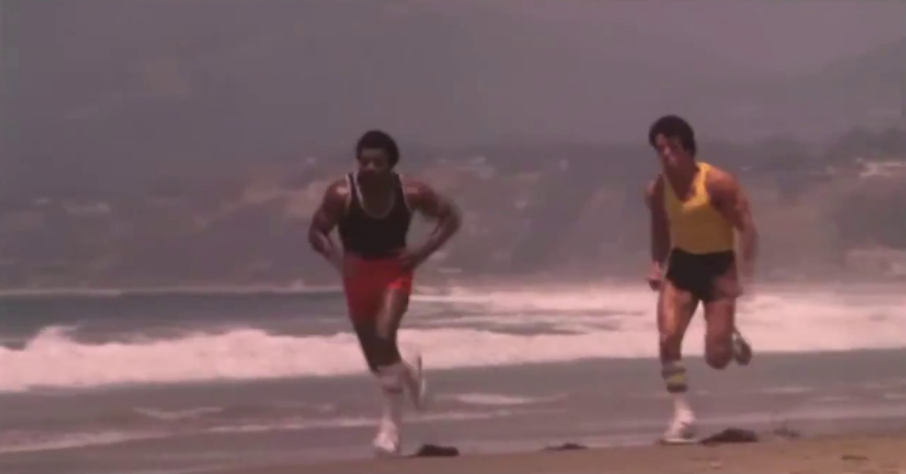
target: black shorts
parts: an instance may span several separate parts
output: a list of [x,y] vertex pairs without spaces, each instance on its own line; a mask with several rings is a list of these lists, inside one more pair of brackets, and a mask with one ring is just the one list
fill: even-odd
[[738,297],[740,293],[737,274],[735,252],[727,251],[704,254],[693,254],[674,247],[671,253],[668,262],[666,277],[677,289],[690,292],[695,298],[703,302],[710,302],[721,299]]

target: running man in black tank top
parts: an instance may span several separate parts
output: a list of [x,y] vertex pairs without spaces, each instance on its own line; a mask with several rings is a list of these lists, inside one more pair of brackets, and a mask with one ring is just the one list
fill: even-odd
[[[361,137],[356,148],[358,170],[336,181],[329,186],[318,209],[313,217],[309,231],[309,241],[314,250],[322,255],[338,269],[342,276],[349,314],[369,368],[377,378],[384,396],[384,414],[373,446],[380,455],[399,455],[402,400],[407,391],[416,409],[424,409],[426,387],[419,354],[413,352],[404,360],[397,345],[396,334],[408,306],[414,270],[450,239],[460,227],[460,213],[452,201],[440,195],[425,183],[399,175],[394,169],[400,157],[395,141],[383,131],[371,130]],[[407,238],[412,216],[416,211],[438,222],[437,226],[427,241],[419,246],[410,248]],[[335,226],[341,235],[342,251],[336,246],[330,236]]]
[[407,237],[412,215],[403,187],[402,176],[391,171],[390,182],[391,189],[389,206],[385,213],[376,215],[366,210],[363,204],[359,173],[351,172],[346,177],[346,185],[350,191],[350,199],[346,213],[338,224],[339,233],[345,253],[354,255],[362,259],[371,260],[394,258],[406,249]]

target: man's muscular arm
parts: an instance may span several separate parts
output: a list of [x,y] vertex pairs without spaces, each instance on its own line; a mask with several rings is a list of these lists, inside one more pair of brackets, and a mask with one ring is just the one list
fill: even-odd
[[339,265],[341,254],[330,235],[345,212],[348,191],[345,180],[338,180],[330,185],[325,192],[321,202],[311,221],[308,234],[309,242],[313,250],[320,254],[335,265]]
[[414,267],[426,260],[446,243],[461,227],[461,214],[455,203],[450,199],[440,194],[428,185],[420,181],[414,180],[406,180],[405,190],[408,201],[413,211],[417,212],[430,219],[437,221],[437,225],[426,241],[411,253],[413,261],[408,263]]
[[655,181],[651,182],[646,189],[645,198],[645,203],[649,210],[650,218],[650,249],[652,262],[656,262],[659,264],[664,264],[669,254],[670,246],[670,237],[668,227],[668,222],[663,205],[663,182],[660,176]]
[[728,219],[740,235],[741,271],[745,276],[751,277],[754,271],[754,262],[758,255],[759,243],[759,235],[752,214],[749,201],[742,187],[734,177],[728,173],[720,171],[710,173],[707,185],[717,210]]
[[645,202],[650,214],[650,245],[651,261],[648,278],[650,287],[656,290],[659,286],[663,267],[668,257],[671,244],[667,218],[663,203],[663,178],[659,176],[647,186],[645,194]]

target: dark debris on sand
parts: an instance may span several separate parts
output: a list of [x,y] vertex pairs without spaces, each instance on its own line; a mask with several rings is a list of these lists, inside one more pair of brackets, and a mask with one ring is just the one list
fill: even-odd
[[456,447],[448,446],[441,446],[430,444],[425,444],[420,447],[418,451],[411,456],[414,457],[455,457],[460,455],[459,451]]
[[710,446],[721,444],[738,443],[750,443],[760,441],[758,436],[754,431],[737,428],[728,428],[724,430],[701,440],[699,444]]
[[868,461],[868,456],[849,454],[843,454],[841,457],[842,460],[847,461]]
[[556,446],[549,446],[542,449],[545,451],[562,451],[577,450],[581,450],[588,449],[586,446],[574,443],[566,443]]
[[[698,444],[709,446],[714,446],[723,444],[752,443],[760,441],[759,436],[753,431],[740,428],[727,428],[722,431],[700,440]],[[455,457],[461,454],[456,447],[430,444],[424,444],[409,457]],[[585,450],[590,448],[584,445],[570,442],[544,447],[541,451],[552,451],[556,452],[563,451]],[[799,438],[800,434],[792,430],[782,429],[776,430],[773,434],[787,438]]]

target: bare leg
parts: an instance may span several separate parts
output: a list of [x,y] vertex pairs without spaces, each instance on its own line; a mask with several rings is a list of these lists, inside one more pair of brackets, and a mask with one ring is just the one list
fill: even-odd
[[676,287],[669,279],[665,278],[658,302],[658,316],[659,344],[662,374],[667,390],[671,395],[674,405],[674,418],[663,438],[668,442],[678,442],[691,438],[693,434],[694,415],[685,397],[688,387],[686,377],[686,369],[682,361],[682,344],[685,333],[697,307],[698,301],[692,294]]
[[400,361],[400,354],[397,346],[396,337],[402,319],[408,308],[409,295],[402,291],[390,290],[385,295],[380,305],[376,309],[376,314],[354,318],[355,322],[354,327],[370,370],[375,373],[382,367],[392,365]]
[[383,454],[398,454],[400,447],[399,427],[402,421],[402,410],[405,387],[413,386],[415,376],[407,365],[402,361],[397,344],[397,333],[403,316],[408,308],[409,296],[405,291],[388,290],[372,318],[356,318],[355,328],[369,367],[378,379],[384,401],[384,412],[379,431],[374,443],[377,450]]
[[408,293],[397,290],[389,290],[385,295],[384,300],[375,322],[377,348],[376,349],[376,366],[386,366],[395,364],[401,361],[400,353],[397,344],[397,334],[403,317],[408,309],[409,301]]
[[391,371],[396,370],[402,374],[404,384],[416,409],[420,410],[424,409],[426,388],[424,379],[421,372],[421,356],[417,354],[411,354],[407,358],[402,355],[397,340],[397,334],[403,318],[408,308],[409,300],[409,293],[397,290],[390,290],[386,295],[383,308],[377,319],[376,329],[378,342],[377,357],[377,366],[382,367],[390,367]]
[[[657,312],[658,322],[660,359],[664,368],[682,366],[682,344],[685,333],[697,307],[698,302],[688,291],[680,290],[669,280],[665,280],[659,298]],[[684,368],[681,377],[670,374],[664,374],[668,392],[675,393],[687,392]]]
[[705,359],[709,366],[719,370],[725,368],[733,358],[733,337],[735,325],[735,311],[736,303],[735,298],[723,298],[703,304],[706,322],[705,353]]

